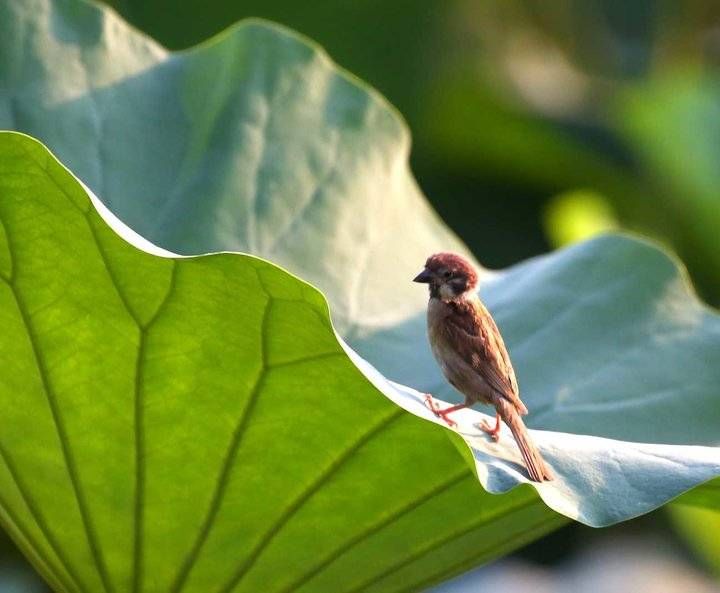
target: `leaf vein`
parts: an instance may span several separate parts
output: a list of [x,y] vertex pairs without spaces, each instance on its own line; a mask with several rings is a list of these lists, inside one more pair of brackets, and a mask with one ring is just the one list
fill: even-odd
[[158,306],[155,312],[149,320],[141,327],[147,331],[157,320],[168,305],[171,300],[172,295],[174,294],[177,283],[178,270],[177,259],[170,259],[172,266],[170,279],[167,291],[164,297]]
[[214,491],[209,508],[197,537],[183,563],[170,589],[170,593],[178,593],[182,590],[193,567],[197,561],[210,533],[215,519],[220,509],[227,485],[244,433],[258,398],[264,386],[267,372],[267,346],[266,341],[267,325],[272,299],[268,298],[264,307],[260,330],[261,340],[261,365],[258,376],[248,398],[248,402],[244,408],[230,442]]
[[344,351],[334,351],[332,352],[320,353],[297,359],[278,362],[267,366],[268,370],[272,370],[319,361],[338,357],[345,356]]
[[25,304],[16,285],[10,285],[33,352],[41,384],[50,408],[51,414],[61,446],[63,455],[84,528],[86,532],[89,547],[104,588],[108,592],[112,591],[110,584],[109,577],[93,526],[91,522],[84,495],[80,485],[76,466],[67,434],[51,384],[35,333]]
[[307,489],[300,493],[298,497],[283,511],[276,521],[260,540],[252,550],[245,561],[221,590],[222,593],[228,593],[234,589],[252,568],[265,550],[271,543],[275,537],[291,519],[318,490],[330,480],[357,451],[384,430],[396,420],[404,416],[405,410],[398,408],[383,417],[368,430],[362,434],[345,449],[339,456],[335,458]]
[[34,554],[42,560],[53,578],[69,590],[81,591],[85,590],[64,554],[56,539],[49,529],[36,504],[28,494],[17,473],[15,466],[11,461],[4,447],[0,443],[0,457],[7,468],[10,475],[37,525],[68,575],[72,581],[72,587],[51,568],[51,564],[48,558],[42,555],[40,547],[33,543],[33,538],[21,528],[20,523],[16,516],[10,511],[10,507],[3,502],[1,503],[3,510],[12,522],[15,527],[32,546]]
[[[40,162],[32,152],[27,147],[23,141],[16,142],[21,148],[27,157],[30,158],[41,171],[43,171],[56,188],[59,190],[72,206],[76,210],[82,214],[87,215],[88,211],[93,207],[88,198],[88,209],[84,210],[76,203],[65,188],[56,179],[47,164],[48,157],[47,154],[45,163]],[[64,166],[60,165],[67,173],[75,179],[74,175],[66,168]]]
[[564,522],[562,516],[553,514],[525,527],[521,535],[510,536],[499,541],[495,540],[491,541],[489,545],[481,548],[479,552],[440,572],[426,578],[419,583],[414,583],[396,593],[413,593],[419,590],[424,590],[429,587],[461,572],[465,568],[475,566],[484,561],[500,556],[507,547],[514,548],[513,544],[519,541],[528,542],[533,540],[537,532],[543,533],[545,527],[554,522]]
[[136,363],[134,383],[134,403],[135,451],[135,501],[133,517],[134,521],[133,577],[133,591],[137,593],[142,587],[143,566],[142,557],[143,550],[145,474],[144,447],[145,442],[142,407],[143,394],[142,385],[146,343],[147,337],[146,331],[143,327],[140,333]]
[[281,589],[279,593],[290,593],[302,587],[319,573],[360,543],[412,511],[466,479],[475,477],[469,468],[464,468],[461,472],[450,477],[421,496],[416,498],[379,521],[356,534],[330,553],[312,568],[290,584]]
[[170,260],[172,264],[170,281],[166,293],[152,317],[143,325],[136,319],[140,328],[140,333],[134,380],[134,415],[135,437],[135,506],[133,515],[134,523],[133,582],[133,591],[137,593],[142,590],[143,574],[144,529],[145,519],[144,508],[146,473],[147,471],[144,452],[145,448],[145,433],[143,408],[144,392],[143,388],[147,341],[150,329],[169,302],[175,290],[178,266],[175,260]]
[[143,327],[137,315],[131,306],[125,294],[121,290],[117,278],[114,273],[104,248],[102,247],[96,230],[88,214],[85,217],[92,237],[112,285],[122,304],[128,313],[135,322],[138,327]]
[[358,593],[362,591],[431,552],[458,538],[459,538],[490,522],[499,520],[513,513],[524,509],[536,504],[541,504],[543,502],[533,497],[518,504],[512,505],[498,512],[491,516],[483,516],[478,520],[473,522],[468,526],[456,530],[438,539],[429,542],[414,553],[410,555],[370,578],[364,581],[359,585],[345,593]]

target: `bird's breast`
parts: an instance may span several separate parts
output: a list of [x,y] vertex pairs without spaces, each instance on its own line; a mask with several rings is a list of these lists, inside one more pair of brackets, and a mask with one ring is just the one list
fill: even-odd
[[434,298],[429,301],[427,317],[428,336],[432,352],[445,374],[448,375],[447,361],[450,356],[454,354],[454,350],[450,342],[447,330],[447,324],[448,306],[439,299]]
[[482,377],[459,353],[448,328],[448,317],[452,312],[450,306],[444,303],[439,299],[430,299],[427,318],[429,340],[433,354],[445,376],[456,389],[462,393],[471,401],[487,401],[488,386]]

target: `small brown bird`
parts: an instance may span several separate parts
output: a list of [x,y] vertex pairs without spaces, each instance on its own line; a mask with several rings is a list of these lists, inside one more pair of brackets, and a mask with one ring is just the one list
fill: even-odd
[[508,425],[518,445],[531,479],[537,482],[553,479],[553,474],[532,442],[521,417],[529,412],[520,399],[516,378],[504,342],[492,317],[475,292],[479,276],[473,267],[464,257],[451,253],[438,253],[427,259],[424,270],[414,278],[415,282],[428,283],[430,296],[427,315],[428,335],[432,351],[444,374],[451,384],[465,396],[465,403],[440,410],[431,396],[427,395],[427,402],[432,411],[452,426],[456,425],[447,415],[457,410],[471,406],[477,402],[492,404],[496,410],[495,427],[485,423],[481,427],[493,440],[498,441],[501,420]]

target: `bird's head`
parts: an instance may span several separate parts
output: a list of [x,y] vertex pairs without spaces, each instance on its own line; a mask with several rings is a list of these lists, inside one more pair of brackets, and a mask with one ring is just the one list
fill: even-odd
[[445,300],[456,298],[468,292],[476,290],[478,280],[478,275],[474,267],[465,257],[452,253],[437,253],[427,259],[424,270],[413,279],[414,282],[425,283],[429,284],[430,295]]

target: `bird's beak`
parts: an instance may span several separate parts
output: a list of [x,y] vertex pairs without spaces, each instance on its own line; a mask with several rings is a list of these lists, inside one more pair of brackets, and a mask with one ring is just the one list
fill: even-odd
[[424,283],[430,283],[432,276],[430,272],[426,269],[423,270],[423,271],[416,276],[413,280],[413,282]]

